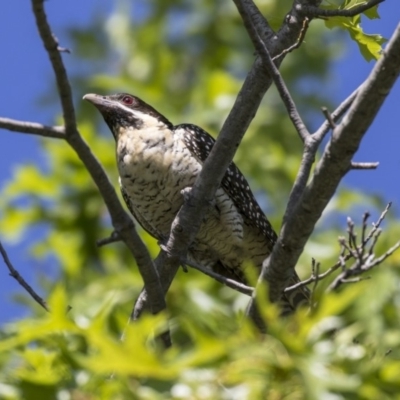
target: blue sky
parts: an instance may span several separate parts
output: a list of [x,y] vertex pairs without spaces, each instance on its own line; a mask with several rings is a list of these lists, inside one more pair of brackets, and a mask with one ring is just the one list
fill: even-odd
[[[0,116],[37,122],[51,124],[54,108],[44,107],[37,104],[37,99],[47,91],[53,75],[47,56],[39,39],[31,10],[30,1],[8,1],[3,4],[0,16],[0,33],[1,53],[0,74]],[[400,131],[398,117],[400,110],[400,82],[397,82],[362,144],[354,161],[379,161],[380,165],[377,171],[354,171],[348,174],[344,181],[346,185],[378,194],[386,201],[393,201],[394,208],[399,212],[400,208],[400,186],[398,182],[400,174]],[[52,0],[45,3],[51,25],[62,46],[70,47],[65,32],[65,28],[72,25],[84,25],[89,22],[93,13],[107,13],[114,3],[110,0],[102,0],[60,1]],[[0,130],[0,188],[11,178],[16,165],[24,163],[40,163],[43,156],[39,150],[37,137]],[[345,97],[362,82],[371,70],[373,63],[367,63],[361,56],[356,45],[350,41],[343,57],[335,63],[333,73],[334,85],[329,85],[330,96],[338,102]],[[20,291],[18,284],[9,275],[1,259],[0,264],[0,324],[23,315],[23,308],[12,303],[11,294]],[[368,33],[379,33],[386,37],[390,36],[400,20],[400,8],[397,0],[388,0],[380,6],[381,21],[366,21],[365,28]],[[14,264],[28,281],[34,285],[34,265],[28,253],[29,237],[20,243],[4,243]],[[64,56],[67,68],[72,68],[68,63],[68,56]]]

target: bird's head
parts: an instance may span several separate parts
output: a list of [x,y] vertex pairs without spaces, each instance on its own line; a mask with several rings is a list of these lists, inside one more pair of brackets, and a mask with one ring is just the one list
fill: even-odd
[[82,99],[89,101],[99,110],[114,136],[116,141],[122,129],[130,128],[137,130],[157,128],[161,129],[166,128],[172,129],[172,124],[161,114],[152,107],[137,97],[126,93],[122,93],[108,96],[93,94],[86,94]]

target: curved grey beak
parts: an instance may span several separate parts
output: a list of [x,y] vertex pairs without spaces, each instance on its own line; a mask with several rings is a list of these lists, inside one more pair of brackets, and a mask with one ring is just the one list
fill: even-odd
[[102,103],[102,96],[95,94],[87,94],[83,96],[83,100],[89,101],[90,102],[94,104],[97,104]]
[[109,108],[113,108],[113,102],[108,99],[107,96],[95,94],[87,94],[83,96],[83,100],[85,100],[91,103],[97,108],[101,111],[105,111],[111,109]]

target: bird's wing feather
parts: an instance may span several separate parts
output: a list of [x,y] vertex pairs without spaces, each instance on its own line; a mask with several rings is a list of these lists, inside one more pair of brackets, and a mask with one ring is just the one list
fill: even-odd
[[[227,170],[221,183],[222,188],[225,190],[241,213],[245,216],[251,225],[259,229],[268,240],[272,246],[276,242],[277,236],[270,223],[261,209],[251,190],[247,181],[241,172],[232,161]],[[182,124],[175,127],[175,129],[182,129],[184,132],[183,139],[187,148],[200,163],[204,163],[216,141],[208,133],[196,125],[188,124]]]
[[124,200],[129,210],[133,216],[145,231],[147,231],[150,235],[159,240],[163,240],[166,238],[161,237],[159,233],[148,223],[144,217],[143,218],[132,202],[124,189],[122,185],[120,185],[120,189]]

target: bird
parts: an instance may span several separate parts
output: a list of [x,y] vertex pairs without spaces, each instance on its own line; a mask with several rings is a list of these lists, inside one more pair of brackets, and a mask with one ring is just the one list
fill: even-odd
[[[199,126],[187,123],[174,125],[163,115],[138,97],[127,93],[120,93],[111,95],[87,94],[82,98],[93,104],[102,115],[116,142],[116,157],[122,196],[130,212],[145,231],[162,243],[168,239],[172,223],[183,203],[185,190],[192,187],[215,143],[215,139]],[[205,213],[199,231],[187,252],[187,264],[196,264],[241,283],[247,283],[245,269],[251,264],[261,271],[262,264],[271,252],[277,239],[277,235],[258,203],[246,179],[233,161],[229,165],[210,207]],[[292,310],[303,304],[308,304],[309,299],[308,290],[302,287],[293,291],[288,295],[282,294],[281,302],[287,309]],[[290,284],[299,282],[298,275],[294,273]]]

